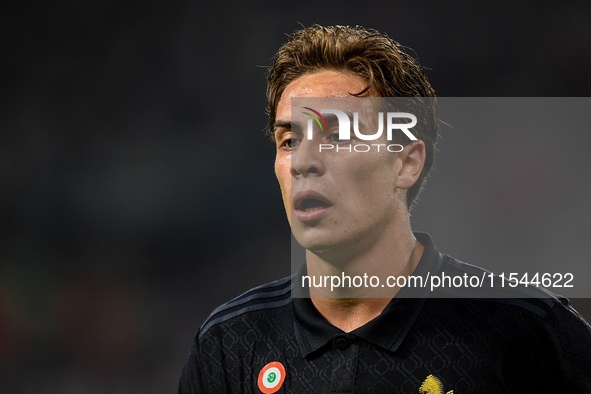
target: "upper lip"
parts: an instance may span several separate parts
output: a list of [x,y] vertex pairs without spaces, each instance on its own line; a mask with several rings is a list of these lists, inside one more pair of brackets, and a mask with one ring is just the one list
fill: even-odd
[[293,205],[296,210],[300,209],[303,201],[307,199],[315,199],[319,200],[323,202],[329,206],[333,206],[329,199],[322,194],[316,191],[312,190],[307,190],[296,193],[293,199]]

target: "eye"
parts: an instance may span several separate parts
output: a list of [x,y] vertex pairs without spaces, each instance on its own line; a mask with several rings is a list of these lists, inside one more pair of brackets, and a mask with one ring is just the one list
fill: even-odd
[[283,148],[289,150],[296,148],[299,146],[301,141],[299,139],[295,138],[286,138],[281,142],[280,147],[281,148]]
[[340,133],[334,133],[329,136],[329,139],[335,143],[339,144],[343,144],[350,143],[351,141],[351,139],[340,139],[339,134]]

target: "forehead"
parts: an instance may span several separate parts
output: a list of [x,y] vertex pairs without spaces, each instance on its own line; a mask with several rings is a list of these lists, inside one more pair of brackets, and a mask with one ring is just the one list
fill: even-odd
[[[278,104],[277,113],[277,119],[284,119],[290,117],[290,112],[291,98],[300,97],[349,97],[365,89],[367,83],[360,77],[354,74],[335,71],[324,71],[312,74],[307,74],[290,83],[284,91]],[[370,95],[366,93],[361,96]]]

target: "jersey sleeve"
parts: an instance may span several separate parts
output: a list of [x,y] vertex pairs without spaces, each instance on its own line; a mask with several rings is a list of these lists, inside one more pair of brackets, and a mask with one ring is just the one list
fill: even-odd
[[189,394],[212,393],[216,392],[213,387],[211,387],[208,377],[212,376],[208,374],[204,364],[198,339],[199,337],[199,330],[195,336],[195,340],[192,347],[181,374],[178,387],[178,394]]
[[525,387],[529,392],[552,393],[558,392],[565,393],[572,393],[591,394],[591,327],[570,305],[567,299],[563,299],[554,306],[544,320],[542,329],[535,345],[529,361],[529,372],[525,377]]

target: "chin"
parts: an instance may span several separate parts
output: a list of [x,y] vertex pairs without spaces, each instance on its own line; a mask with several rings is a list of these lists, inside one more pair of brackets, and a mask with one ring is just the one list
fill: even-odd
[[298,235],[294,233],[295,238],[302,247],[320,257],[330,258],[329,256],[335,257],[340,256],[344,253],[350,253],[349,250],[351,245],[351,241],[347,239],[338,239],[334,237],[323,236],[320,234],[311,232],[307,234],[300,234]]
[[294,236],[299,244],[304,248],[313,252],[329,249],[335,246],[335,242],[322,236],[315,231],[306,231],[304,232],[294,232]]

